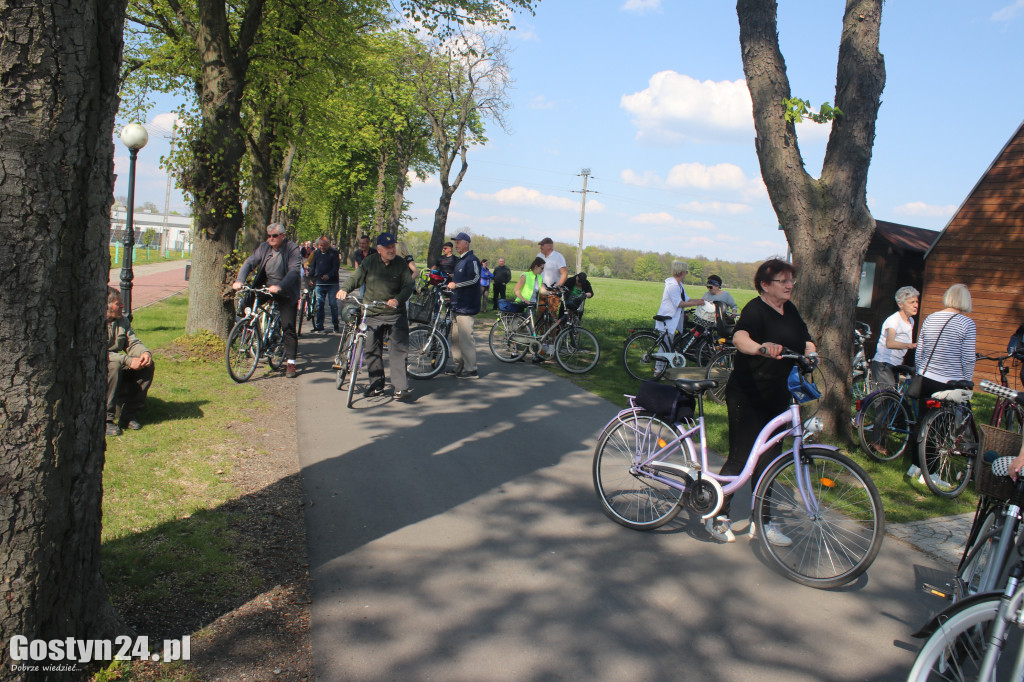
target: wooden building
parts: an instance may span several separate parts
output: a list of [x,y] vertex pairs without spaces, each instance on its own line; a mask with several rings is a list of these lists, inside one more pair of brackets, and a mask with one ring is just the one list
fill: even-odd
[[[1005,353],[1008,338],[1024,321],[1024,190],[1024,123],[1022,123],[969,194],[925,255],[925,271],[920,319],[942,308],[942,297],[948,287],[956,283],[965,283],[971,292],[973,307],[972,317],[978,327],[977,352],[986,355]],[[996,378],[995,362],[978,362],[974,381]]]
[[856,314],[856,320],[870,324],[872,335],[865,345],[865,351],[868,358],[873,357],[883,321],[896,311],[895,292],[903,286],[912,286],[921,291],[924,285],[925,261],[923,257],[939,235],[937,231],[878,220],[865,257]]

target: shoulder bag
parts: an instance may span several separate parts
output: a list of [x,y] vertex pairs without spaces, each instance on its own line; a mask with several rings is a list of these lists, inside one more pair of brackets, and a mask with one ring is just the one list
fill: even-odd
[[923,386],[924,375],[935,353],[938,348],[941,337],[946,327],[960,313],[956,313],[950,317],[940,330],[940,332],[932,349],[924,368],[921,373],[917,373],[912,379],[907,391],[907,396],[913,399],[920,398]]

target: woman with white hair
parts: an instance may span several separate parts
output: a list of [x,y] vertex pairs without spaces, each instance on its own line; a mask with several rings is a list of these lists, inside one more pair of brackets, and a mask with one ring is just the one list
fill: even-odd
[[904,286],[897,290],[894,298],[899,309],[883,322],[875,355],[870,364],[869,369],[872,382],[880,388],[896,386],[897,380],[895,368],[902,364],[907,351],[918,346],[913,341],[914,316],[918,311],[920,294],[914,287]]
[[663,294],[657,315],[669,317],[672,319],[656,322],[656,329],[678,330],[681,324],[684,307],[691,307],[703,304],[703,299],[689,299],[686,293],[682,283],[688,272],[688,265],[680,261],[673,261],[671,269],[671,276],[665,280]]

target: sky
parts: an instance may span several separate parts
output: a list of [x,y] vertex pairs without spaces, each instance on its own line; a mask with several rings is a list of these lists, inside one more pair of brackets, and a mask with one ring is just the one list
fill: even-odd
[[[579,241],[583,168],[589,169],[583,243],[749,262],[786,253],[786,242],[759,175],[749,94],[743,76],[735,3],[682,0],[593,0],[587,3],[541,0],[534,16],[519,14],[509,38],[512,79],[507,131],[489,122],[487,144],[469,149],[469,170],[452,203],[447,231],[499,237],[541,239],[574,244]],[[1024,119],[1024,90],[1021,86],[1024,0],[901,0],[884,4],[880,36],[886,75],[868,184],[868,206],[876,219],[941,230]],[[842,1],[779,1],[779,33],[793,94],[817,105],[835,100],[835,74],[843,7]],[[169,142],[170,102],[160,102],[150,118],[151,142],[138,154],[135,204],[148,201],[163,209],[168,178],[158,163]],[[436,176],[408,188],[410,230],[431,230],[440,189]],[[818,177],[829,127],[807,122],[797,128],[807,171]],[[118,142],[115,156],[116,196],[127,194],[128,151]],[[169,208],[187,214],[187,201],[174,189]]]

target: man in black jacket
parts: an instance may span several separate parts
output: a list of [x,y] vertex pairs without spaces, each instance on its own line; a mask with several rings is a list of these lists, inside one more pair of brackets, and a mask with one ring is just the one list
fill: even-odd
[[330,246],[329,240],[325,236],[320,238],[317,249],[313,254],[308,276],[316,284],[316,316],[313,331],[322,332],[324,328],[324,321],[325,313],[324,306],[325,298],[329,303],[334,332],[339,332],[339,324],[338,305],[336,297],[339,287],[339,279],[340,257],[338,250]]
[[481,266],[480,261],[469,248],[471,238],[467,233],[461,232],[453,240],[458,257],[448,289],[452,291],[451,308],[454,320],[451,349],[455,365],[455,369],[448,372],[459,378],[478,378],[476,350],[473,335],[474,316],[480,312],[481,298],[479,293]]
[[286,378],[296,378],[295,360],[297,348],[296,320],[298,299],[300,295],[302,262],[299,245],[286,238],[284,225],[273,223],[266,227],[267,241],[259,245],[251,256],[243,263],[235,282],[232,286],[236,290],[240,289],[247,276],[252,272],[256,272],[256,279],[258,283],[266,285],[279,306],[286,361]]
[[512,276],[510,268],[506,266],[504,258],[499,258],[497,267],[493,270],[493,278],[492,283],[493,289],[492,308],[498,310],[498,300],[506,297],[506,286],[511,280]]

